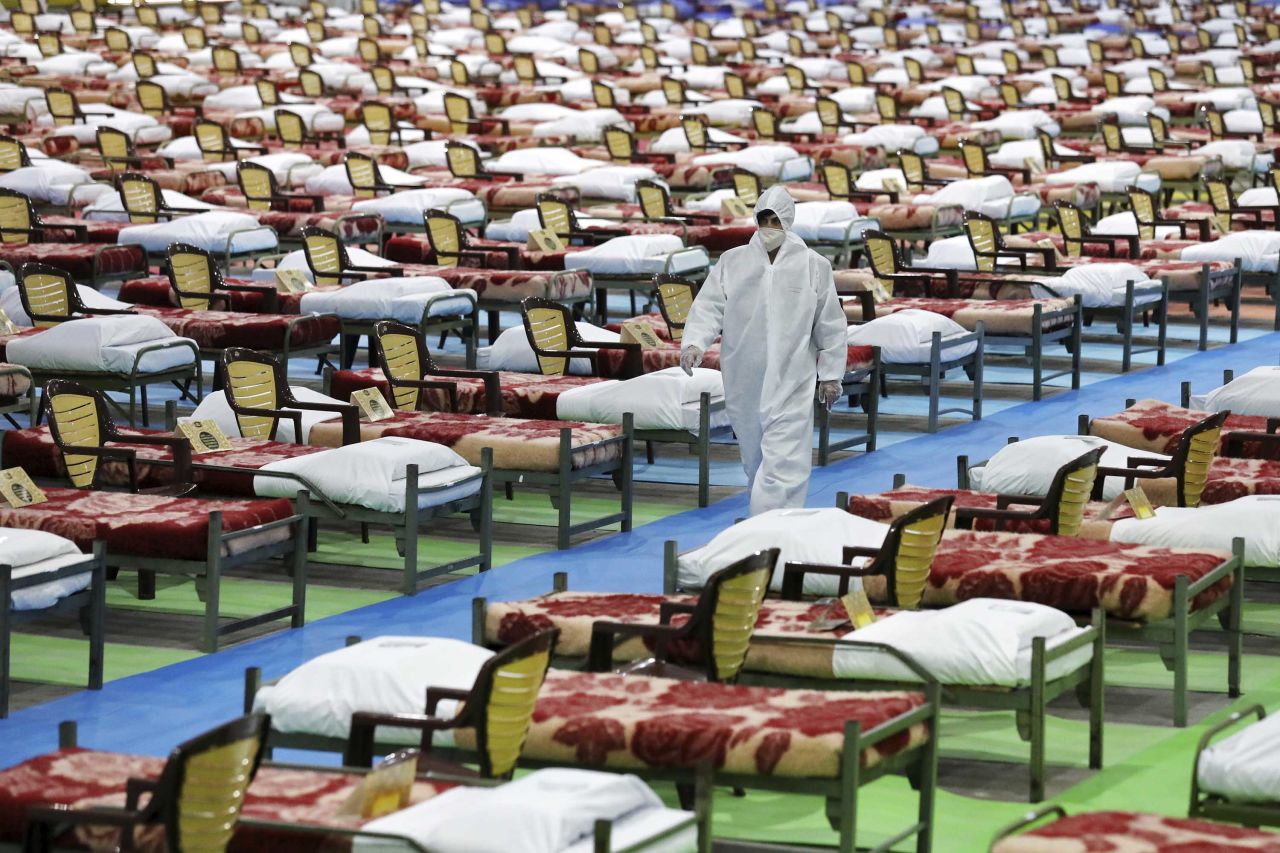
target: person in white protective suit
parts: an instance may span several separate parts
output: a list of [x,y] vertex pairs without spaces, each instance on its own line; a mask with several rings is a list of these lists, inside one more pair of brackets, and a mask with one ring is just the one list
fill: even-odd
[[835,289],[830,263],[789,230],[795,219],[795,202],[784,188],[775,185],[762,193],[754,209],[758,230],[747,245],[724,252],[695,298],[684,329],[681,365],[689,373],[718,335],[721,339],[720,364],[724,381],[726,409],[738,439],[747,478],[752,516],[772,509],[804,506],[810,474],[815,391],[820,402],[829,407],[841,395],[847,348],[847,323]]

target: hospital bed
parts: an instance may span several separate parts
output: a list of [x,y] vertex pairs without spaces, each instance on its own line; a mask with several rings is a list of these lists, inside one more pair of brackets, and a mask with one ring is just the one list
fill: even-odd
[[[1252,827],[1280,826],[1280,797],[1275,786],[1275,761],[1277,738],[1276,716],[1268,716],[1263,706],[1256,704],[1233,712],[1225,719],[1205,730],[1197,745],[1193,762],[1189,816],[1196,819],[1220,820]],[[1238,729],[1227,737],[1222,736],[1231,729]]]
[[[1167,817],[1155,814],[1114,811],[1083,812],[1069,817],[1062,806],[1052,805],[1033,811],[998,834],[991,848],[992,853],[1044,853],[1062,845],[1132,844],[1155,850],[1172,850],[1207,846],[1220,851],[1270,850],[1280,843],[1275,833],[1220,824],[1210,821]],[[1054,820],[1041,826],[1035,826],[1050,816]]]
[[146,271],[146,252],[140,245],[126,241],[116,245],[74,241],[87,233],[83,226],[61,224],[52,227],[54,232],[73,235],[73,241],[61,242],[48,241],[44,239],[51,229],[42,222],[28,197],[16,191],[0,188],[0,232],[6,236],[0,243],[0,260],[14,268],[24,263],[47,263],[63,269],[75,279],[97,288],[107,281],[130,278]]
[[0,719],[7,717],[9,710],[12,629],[29,621],[47,618],[52,613],[77,613],[88,637],[88,688],[95,690],[102,687],[105,613],[106,567],[103,544],[95,542],[89,555],[83,554],[74,542],[52,533],[3,527],[0,531],[0,541],[5,555],[0,564]]
[[[1113,415],[1094,418],[1089,422],[1089,433],[1138,450],[1160,453],[1169,453],[1184,430],[1213,413],[1189,407],[1190,399],[1184,399],[1184,406],[1179,406],[1151,399],[1136,401],[1128,400],[1126,409]],[[1223,457],[1272,460],[1280,458],[1280,445],[1274,437],[1276,430],[1275,418],[1252,415],[1231,414],[1224,422],[1220,452]]]

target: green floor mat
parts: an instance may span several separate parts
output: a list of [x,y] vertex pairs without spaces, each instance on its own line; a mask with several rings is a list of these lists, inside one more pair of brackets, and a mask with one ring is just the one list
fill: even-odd
[[[82,687],[88,682],[88,640],[13,633],[11,649],[11,676],[14,680]],[[104,679],[108,681],[142,673],[199,656],[196,651],[116,643],[107,643],[104,652]]]
[[[205,604],[198,598],[194,582],[185,578],[158,576],[156,582],[156,598],[145,602],[137,598],[137,573],[121,571],[118,580],[108,584],[107,605],[111,608],[202,616]],[[236,578],[223,578],[221,586],[220,614],[227,617],[245,617],[288,605],[291,600],[292,589],[289,583]],[[384,601],[395,596],[396,592],[336,587],[308,584],[306,592],[306,614],[308,622]]]
[[[496,523],[529,524],[553,527],[557,524],[558,512],[545,492],[522,491],[517,489],[513,500],[509,501],[502,496],[501,490],[495,491],[493,518]],[[618,497],[587,497],[574,495],[571,504],[572,521],[576,523],[619,512],[620,504]],[[633,501],[633,526],[638,526],[652,522],[691,508],[651,501]],[[618,530],[619,526],[615,524],[600,529],[605,530]]]
[[[389,533],[371,532],[369,544],[363,543],[358,536],[342,531],[321,529],[318,535],[317,550],[309,555],[309,562],[323,564],[352,565],[380,569],[403,569],[403,557],[397,552],[394,537]],[[476,541],[453,540],[427,536],[419,542],[419,569],[452,561],[477,553]],[[546,549],[494,544],[492,551],[493,566],[498,566],[541,552]]]

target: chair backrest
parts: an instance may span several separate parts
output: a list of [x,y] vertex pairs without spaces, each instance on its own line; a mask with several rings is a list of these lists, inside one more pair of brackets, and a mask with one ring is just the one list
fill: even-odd
[[286,385],[280,362],[270,355],[243,348],[228,348],[222,352],[218,365],[224,392],[233,410],[242,437],[275,440],[280,418],[271,415],[242,414],[236,409],[279,409]]
[[726,72],[723,78],[724,88],[729,97],[733,99],[744,99],[748,98],[748,94],[745,81],[740,75],[732,72]]
[[162,117],[170,113],[171,109],[166,91],[162,85],[149,80],[140,80],[136,85],[135,90],[142,112],[147,115],[157,118]]
[[207,35],[202,27],[194,25],[189,25],[182,28],[181,33],[186,47],[190,50],[196,51],[204,49],[207,45]]
[[967,104],[964,95],[958,90],[952,87],[947,86],[942,89],[943,100],[950,120],[958,122],[963,120],[967,110]]
[[396,80],[394,72],[385,65],[379,64],[370,67],[369,72],[371,74],[376,90],[380,96],[390,96],[394,94],[396,89]]
[[454,134],[466,134],[470,132],[470,122],[474,120],[474,114],[471,102],[466,96],[453,92],[446,92],[443,97],[443,101],[446,115],[451,124],[450,129]]
[[898,119],[898,109],[897,102],[892,94],[885,92],[877,92],[875,99],[877,111],[883,123],[895,123]]
[[612,126],[604,128],[603,132],[605,144],[611,159],[622,162],[629,162],[633,159],[635,152],[635,142],[631,131],[618,127]]
[[733,188],[737,197],[749,207],[754,206],[762,191],[760,179],[757,175],[745,169],[735,168],[732,173]]
[[251,210],[271,210],[274,199],[279,193],[277,181],[271,169],[259,164],[247,161],[239,161],[237,165],[237,181],[241,190],[245,197],[247,207]]
[[654,277],[658,306],[673,341],[678,343],[682,341],[683,331],[694,300],[699,289],[697,284],[682,277],[666,274],[659,274]]
[[1053,74],[1051,78],[1056,97],[1059,102],[1066,102],[1070,101],[1075,97],[1070,79],[1065,76],[1058,74]]
[[779,553],[778,549],[770,549],[752,554],[713,574],[708,580],[691,619],[701,621],[700,631],[706,644],[706,663],[708,680],[716,682],[733,682],[743,668],[759,615],[759,610],[768,591]]
[[132,58],[132,64],[140,80],[143,80],[155,76],[157,72],[156,60],[153,55],[144,51],[134,51]]
[[538,693],[544,680],[559,633],[558,629],[550,629],[528,638],[497,653],[482,666],[462,712],[467,714],[476,732],[479,769],[482,777],[507,778],[514,770],[530,728]]
[[1124,145],[1123,132],[1121,127],[1117,122],[1105,120],[1099,123],[1100,131],[1107,151],[1115,153],[1122,152]]
[[818,97],[815,102],[815,107],[823,133],[834,133],[838,131],[842,121],[842,111],[838,103],[831,97]]
[[321,74],[312,68],[308,67],[299,72],[299,83],[304,95],[309,98],[317,98],[324,97],[327,93],[327,87]]
[[1219,228],[1224,234],[1231,231],[1231,213],[1235,203],[1230,186],[1226,181],[1215,178],[1205,178],[1204,183],[1210,203],[1214,210],[1217,223]]
[[973,57],[967,54],[956,54],[955,59],[955,65],[957,74],[967,76],[975,74],[975,62]]
[[277,84],[273,80],[265,78],[260,78],[255,81],[256,92],[263,107],[271,107],[278,106],[280,102]]
[[538,79],[538,73],[535,61],[533,57],[527,54],[518,54],[512,57],[513,67],[516,73],[517,79],[522,83],[528,85],[534,85]]
[[1179,443],[1171,457],[1170,463],[1178,473],[1178,506],[1194,508],[1199,506],[1213,460],[1217,454],[1224,423],[1230,413],[1225,411],[1213,414],[1185,430],[1180,438]]
[[861,62],[854,60],[850,60],[846,65],[846,71],[850,84],[856,86],[865,85],[868,78],[867,69]]
[[1153,91],[1158,92],[1169,91],[1169,84],[1167,76],[1161,69],[1152,67],[1148,69],[1150,79],[1152,83]]
[[96,28],[96,19],[93,12],[83,9],[73,9],[70,13],[71,20],[73,28],[78,34],[90,34],[94,32]]
[[466,65],[460,60],[455,59],[450,61],[450,78],[454,85],[459,86],[470,86],[470,73]]
[[1020,108],[1022,101],[1021,93],[1014,84],[1007,82],[1002,82],[999,87],[1000,96],[1006,107],[1013,109]]
[[671,106],[681,106],[688,102],[687,89],[686,84],[681,80],[677,78],[666,76],[661,79],[661,88],[667,104]]
[[102,157],[107,166],[112,169],[128,169],[130,165],[130,160],[133,156],[133,149],[132,142],[128,135],[114,128],[99,125],[96,130],[97,146]]
[[241,38],[246,44],[257,45],[262,42],[262,37],[259,28],[254,24],[248,21],[241,22]]
[[1163,118],[1154,113],[1147,114],[1147,124],[1152,136],[1153,144],[1158,150],[1162,150],[1165,143],[1169,141],[1169,137],[1167,125]]
[[1022,70],[1021,62],[1021,58],[1014,50],[1003,50],[1001,56],[1002,60],[1005,66],[1006,70],[1009,74],[1020,74]]
[[332,231],[309,225],[302,231],[304,253],[309,267],[313,274],[315,284],[319,286],[341,284],[340,274],[347,265],[347,259],[345,250],[337,236]]
[[455,216],[439,210],[431,209],[424,214],[425,231],[429,242],[435,254],[435,263],[440,266],[457,267],[460,260],[458,253],[465,249],[467,244],[465,231],[460,220]]
[[672,215],[670,200],[666,187],[656,182],[642,178],[635,183],[637,198],[643,214],[646,218],[657,219],[667,217]]
[[446,141],[446,160],[452,176],[456,178],[478,178],[482,173],[480,155],[478,150],[465,142],[453,141]]
[[305,68],[313,64],[314,60],[313,52],[309,45],[304,42],[290,42],[289,48],[290,56],[295,66],[300,69]]
[[277,136],[285,146],[293,148],[305,145],[307,138],[307,131],[305,122],[300,115],[290,110],[282,109],[276,109],[274,116]]
[[36,45],[42,57],[49,58],[61,55],[64,51],[60,32],[44,31],[36,34]]
[[36,263],[24,263],[18,269],[16,277],[21,303],[25,312],[31,317],[35,327],[47,328],[72,318],[81,307],[78,290],[70,275],[62,270],[48,265]]
[[395,119],[391,109],[386,104],[375,101],[366,101],[361,106],[361,113],[362,121],[368,131],[371,144],[381,146],[390,145],[393,138],[399,136],[395,123]]
[[1088,235],[1089,230],[1082,211],[1074,204],[1064,201],[1057,201],[1054,206],[1055,212],[1063,235],[1065,254],[1070,257],[1080,257],[1083,253],[1083,238]]
[[226,849],[234,833],[247,791],[261,763],[266,733],[269,729],[269,719],[266,714],[256,713],[235,720],[179,745],[171,752],[160,777],[158,793],[162,818],[166,831],[168,849],[176,851],[210,851]]
[[358,54],[363,62],[369,65],[379,64],[383,58],[382,51],[376,39],[365,36],[358,39],[357,44]]
[[8,172],[16,169],[30,166],[31,162],[25,146],[20,140],[8,135],[0,135],[0,172]]
[[108,51],[115,53],[122,53],[131,50],[131,41],[127,32],[117,27],[108,27],[104,32],[104,40]]
[[899,260],[897,246],[893,239],[883,232],[876,230],[864,232],[864,239],[870,267],[878,282],[891,293],[894,281],[889,277],[898,273],[901,267]]
[[907,184],[906,189],[911,190],[918,190],[923,188],[927,175],[923,158],[915,152],[900,149],[897,153],[899,165]]
[[761,139],[770,140],[776,138],[777,128],[777,117],[773,112],[764,107],[757,107],[752,109],[751,116],[753,129]]
[[1123,85],[1123,81],[1119,74],[1113,71],[1104,69],[1102,74],[1104,89],[1109,97],[1118,97],[1122,95]]
[[603,109],[612,109],[617,107],[617,99],[614,91],[611,86],[600,80],[592,80],[592,95],[596,107]]
[[18,191],[0,188],[0,242],[13,244],[29,242],[29,229],[33,228],[38,221],[34,208],[29,198]]
[[225,128],[219,123],[207,120],[196,121],[193,131],[197,144],[203,159],[207,162],[221,162],[229,156],[234,156],[234,152],[230,148]]
[[539,298],[529,298],[522,302],[522,318],[528,340],[537,357],[540,374],[548,376],[562,376],[567,374],[569,359],[555,354],[572,350],[577,340],[577,334],[570,311],[562,304]]
[[172,243],[167,249],[167,275],[181,307],[197,309],[210,307],[212,295],[222,286],[223,281],[219,266],[210,253],[193,245],[182,243]]
[[1151,240],[1155,238],[1155,221],[1158,217],[1159,210],[1155,197],[1148,191],[1136,187],[1128,189],[1128,200],[1136,219],[1139,237],[1143,240]]
[[97,448],[102,446],[109,431],[110,414],[100,392],[64,379],[52,379],[44,386],[44,398],[51,436],[61,454],[68,478],[75,489],[94,488],[99,467],[99,457],[95,455],[69,453],[66,448],[73,447]]
[[968,241],[975,256],[977,270],[990,271],[995,268],[998,253],[1002,246],[1002,240],[995,220],[982,214],[967,211],[964,216],[964,226]]
[[931,571],[932,564],[954,501],[953,497],[948,495],[919,506],[902,515],[891,524],[875,563],[877,571],[888,576],[887,591],[890,605],[898,608],[914,610],[919,608]]
[[345,168],[355,196],[366,198],[376,195],[382,183],[377,162],[370,156],[354,151],[348,151],[343,157],[343,163]]
[[1064,536],[1077,536],[1082,525],[1085,511],[1097,477],[1099,464],[1104,448],[1095,448],[1062,466],[1056,473],[1047,492],[1043,506],[1049,514],[1051,533]]
[[823,160],[819,166],[819,175],[829,194],[833,199],[848,198],[854,188],[854,181],[848,167],[842,163],[832,160]]
[[45,90],[46,106],[56,126],[69,126],[84,117],[74,94],[62,88],[56,87]]
[[1257,102],[1257,106],[1265,129],[1270,132],[1274,132],[1277,127],[1277,104],[1272,101],[1260,98]]
[[239,76],[243,71],[240,55],[236,50],[228,46],[215,46],[212,50],[212,60],[214,68],[220,74]]
[[960,140],[960,149],[968,178],[982,177],[990,170],[985,150],[981,145],[968,140]]
[[117,180],[117,188],[123,207],[132,223],[154,223],[159,221],[159,213],[165,206],[159,186],[151,177],[136,172],[124,172]]
[[397,381],[418,382],[430,370],[432,364],[425,340],[421,333],[413,327],[393,321],[380,321],[375,324],[372,345],[374,359],[391,386],[392,405],[398,410],[415,411],[419,404],[421,390],[415,386],[397,385]]
[[550,230],[564,241],[568,241],[572,232],[576,230],[576,218],[572,208],[569,203],[557,196],[549,194],[539,194],[536,199],[536,203],[541,227]]
[[706,150],[708,139],[707,127],[701,116],[693,115],[681,115],[680,124],[690,149],[696,152],[701,152]]
[[600,70],[599,59],[598,55],[593,51],[585,47],[581,47],[578,53],[579,66],[583,73],[590,75],[598,74]]

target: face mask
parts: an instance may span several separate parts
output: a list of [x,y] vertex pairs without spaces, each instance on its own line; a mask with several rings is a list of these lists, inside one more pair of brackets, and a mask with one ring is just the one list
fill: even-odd
[[772,252],[782,245],[785,239],[785,230],[780,228],[760,226],[757,230],[766,251]]

